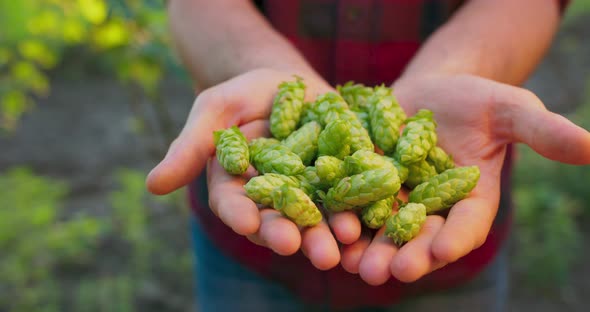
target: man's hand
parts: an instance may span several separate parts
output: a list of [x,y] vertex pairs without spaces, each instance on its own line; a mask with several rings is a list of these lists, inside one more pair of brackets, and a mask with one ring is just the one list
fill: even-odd
[[[199,175],[206,165],[210,204],[211,209],[223,222],[237,233],[248,237],[252,242],[265,246],[282,255],[291,255],[301,248],[303,252],[318,269],[329,269],[340,263],[340,255],[337,243],[326,221],[312,228],[300,229],[274,209],[260,209],[246,196],[243,186],[255,171],[251,168],[244,176],[234,176],[227,174],[214,157],[213,131],[238,125],[248,139],[270,135],[267,121],[279,83],[294,79],[293,72],[285,72],[267,69],[260,69],[246,73],[202,92],[197,98],[186,123],[180,135],[171,145],[167,154],[160,164],[149,174],[147,184],[150,191],[155,194],[166,194],[189,183]],[[340,213],[328,217],[328,221],[338,240],[344,243],[351,243],[357,240],[360,235],[360,224],[357,217],[352,213]],[[334,90],[325,82],[314,75],[297,74],[305,79],[307,100],[313,100],[319,94]]]
[[399,249],[384,234],[382,229],[373,237],[363,234],[358,242],[344,247],[342,254],[342,265],[348,272],[357,273],[369,284],[378,285],[386,282],[392,276],[404,282],[414,281],[428,273],[460,258],[482,245],[485,241],[498,208],[500,192],[500,173],[508,143],[525,143],[542,156],[552,160],[570,164],[590,164],[590,133],[572,123],[562,116],[547,111],[541,101],[530,91],[470,75],[439,75],[398,81],[394,86],[394,93],[407,113],[412,116],[420,107],[432,110],[438,126],[439,145],[453,156],[458,166],[478,165],[482,173],[477,186],[470,196],[452,207],[446,220],[439,216],[429,216],[419,236]]

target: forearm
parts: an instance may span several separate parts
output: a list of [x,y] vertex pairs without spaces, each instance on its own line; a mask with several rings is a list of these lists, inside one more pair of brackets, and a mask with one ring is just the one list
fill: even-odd
[[289,42],[274,30],[271,26],[249,1],[239,0],[170,0],[168,6],[170,25],[175,46],[181,59],[198,85],[204,88],[208,87],[253,69],[264,67],[288,70],[301,75],[313,75],[313,71],[303,58]]
[[423,46],[406,69],[402,77],[409,78],[417,76],[441,73],[457,74],[462,73],[475,75],[506,83],[517,85],[523,83],[538,64],[549,47],[556,31],[560,20],[558,4],[557,0],[471,0],[457,12],[451,20],[432,35]]

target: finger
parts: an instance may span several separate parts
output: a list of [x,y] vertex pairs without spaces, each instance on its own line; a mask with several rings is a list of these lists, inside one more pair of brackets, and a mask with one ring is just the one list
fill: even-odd
[[499,188],[496,177],[486,170],[482,170],[480,179],[477,186],[473,191],[468,198],[462,200],[455,204],[450,210],[445,223],[434,239],[432,246],[432,251],[435,257],[444,262],[451,263],[464,256],[484,243],[487,237],[498,208]]
[[260,217],[259,210],[255,203],[247,197],[243,186],[246,182],[245,178],[241,176],[235,176],[228,174],[215,158],[211,158],[207,172],[209,196],[209,204],[210,208],[216,216],[220,218],[223,223],[232,228],[232,230],[241,235],[249,235],[257,232],[260,226]]
[[350,244],[354,242],[359,238],[361,231],[361,225],[358,216],[354,212],[350,211],[344,211],[346,212],[333,213],[328,216],[329,224],[338,240],[339,241],[344,244]]
[[304,228],[301,233],[302,237],[302,251],[310,260],[315,267],[321,270],[327,270],[336,266],[340,261],[340,254],[336,240],[332,234],[328,225],[324,220],[317,225],[312,227]]
[[511,97],[499,105],[496,114],[498,121],[498,125],[495,129],[500,137],[506,140],[525,143],[538,153],[549,159],[565,163],[579,165],[590,164],[590,133],[562,116],[548,111],[540,100],[534,94],[520,90],[519,95]]
[[378,231],[377,234],[365,251],[361,259],[359,267],[359,273],[362,279],[369,284],[375,286],[381,285],[388,281],[391,276],[391,273],[389,268],[392,260],[398,249],[390,238],[384,235],[385,228],[384,227]]
[[245,236],[251,242],[259,246],[266,247],[267,247],[267,243],[262,239],[258,232],[256,233]]
[[197,97],[184,127],[177,139],[173,142],[164,158],[149,174],[147,178],[147,186],[149,191],[155,194],[165,194],[173,191],[189,183],[197,177],[203,169],[208,158],[213,155],[215,149],[213,137],[213,131],[227,128],[234,125],[240,125],[248,121],[264,118],[269,115],[273,92],[263,89],[264,84],[238,83],[231,80],[216,87],[203,92]]
[[301,235],[299,229],[294,223],[282,216],[279,211],[272,209],[263,209],[260,211],[261,225],[258,233],[252,235],[252,239],[262,244],[271,249],[277,254],[285,256],[294,254],[301,248]]
[[444,219],[440,216],[428,216],[418,235],[399,250],[390,265],[391,274],[399,280],[405,282],[413,282],[444,264],[444,262],[436,259],[432,253],[432,243],[435,236],[442,227],[444,223]]
[[371,243],[371,237],[369,231],[363,231],[358,240],[353,243],[349,245],[343,245],[341,249],[341,262],[342,266],[347,272],[355,274],[359,274],[359,268],[362,257],[365,251]]

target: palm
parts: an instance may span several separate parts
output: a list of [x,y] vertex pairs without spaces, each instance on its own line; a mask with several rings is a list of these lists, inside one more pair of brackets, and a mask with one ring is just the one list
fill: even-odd
[[590,164],[590,134],[561,117],[545,110],[542,103],[531,93],[525,90],[473,76],[462,75],[431,77],[399,82],[394,85],[394,93],[409,116],[422,108],[432,109],[437,124],[438,144],[452,155],[458,166],[476,165],[480,168],[481,176],[477,186],[470,196],[452,207],[446,220],[439,216],[429,216],[419,236],[398,250],[383,234],[383,228],[373,237],[364,236],[354,244],[345,247],[342,256],[343,267],[350,272],[359,273],[364,280],[371,284],[382,284],[392,276],[404,281],[413,281],[430,272],[465,255],[481,245],[485,241],[498,207],[499,197],[500,173],[506,151],[506,143],[523,142],[547,158],[573,164]]
[[[341,259],[336,240],[350,244],[360,236],[360,223],[353,213],[345,213],[329,216],[328,220],[314,227],[301,230],[292,222],[282,216],[278,211],[271,209],[259,209],[245,194],[243,187],[252,169],[242,177],[231,176],[221,167],[214,156],[213,131],[237,124],[248,139],[270,135],[267,120],[278,85],[283,81],[295,79],[292,74],[269,70],[257,70],[237,77],[204,92],[198,97],[179,138],[173,143],[164,160],[148,176],[148,186],[153,193],[160,194],[166,193],[189,183],[207,166],[207,178],[209,191],[210,207],[215,214],[238,234],[246,236],[253,242],[267,247],[282,255],[289,255],[301,250],[318,269],[328,269],[337,265]],[[304,76],[307,87],[306,92],[307,100],[312,100],[319,94],[334,90],[320,79]]]

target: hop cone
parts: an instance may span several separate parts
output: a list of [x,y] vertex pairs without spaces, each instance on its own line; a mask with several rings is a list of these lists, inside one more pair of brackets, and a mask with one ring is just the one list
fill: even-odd
[[373,89],[362,84],[355,84],[352,80],[341,86],[337,86],[337,90],[342,96],[346,102],[352,110],[360,110],[358,111],[366,110],[368,105],[368,99],[373,93]]
[[418,113],[407,120],[407,125],[406,125],[395,149],[394,157],[399,160],[402,164],[406,165],[424,160],[425,160],[429,152],[437,143],[436,124],[433,118],[433,114],[430,110],[421,109]]
[[317,196],[317,191],[323,188],[321,181],[317,173],[316,167],[310,166],[307,166],[303,172],[295,176],[299,182],[299,188],[303,190],[312,200],[315,200]]
[[480,172],[478,166],[466,166],[449,169],[433,177],[426,182],[419,185],[409,193],[409,202],[421,203],[426,206],[427,213],[432,213],[441,210],[449,208],[456,203],[468,196],[476,185],[480,176]]
[[283,215],[300,226],[313,226],[319,223],[322,219],[322,215],[320,211],[311,199],[300,189],[285,184],[280,187],[274,189],[271,194],[272,202],[272,206]]
[[332,111],[330,115],[329,113],[326,118],[327,122],[330,122],[337,119],[346,121],[350,124],[351,138],[351,151],[354,152],[360,150],[365,150],[374,151],[374,146],[368,131],[363,126],[361,122],[353,111],[349,110],[345,110],[341,111]]
[[453,162],[452,156],[448,155],[441,147],[435,146],[430,150],[426,159],[428,163],[434,166],[437,172],[437,173],[441,173],[448,169],[451,169],[455,167],[454,160]]
[[422,159],[422,161],[417,162],[407,165],[408,170],[408,174],[407,178],[404,183],[405,186],[411,189],[415,188],[417,186],[422,183],[427,181],[431,178],[437,175],[436,169],[426,161]]
[[392,90],[383,86],[375,87],[374,95],[369,98],[369,107],[370,133],[371,137],[377,146],[387,154],[391,154],[395,149],[399,136],[400,129],[407,116],[391,92]]
[[300,121],[298,127],[300,127],[303,125],[312,121],[319,122],[319,118],[318,117],[313,110],[313,106],[315,105],[315,102],[304,102],[303,106],[302,107],[302,111]]
[[350,156],[344,157],[344,166],[347,175],[351,175],[358,174],[364,171],[386,168],[389,170],[394,170],[398,174],[396,169],[393,165],[393,163],[383,156],[371,151],[359,150],[354,153]]
[[263,149],[271,146],[280,144],[280,141],[277,140],[278,139],[261,137],[251,140],[248,145],[249,147],[250,157],[250,161],[252,162],[256,155]]
[[282,144],[287,147],[301,158],[302,162],[306,165],[310,164],[316,156],[318,149],[318,141],[320,133],[322,129],[319,123],[314,121],[304,124],[303,126],[296,130],[283,141]]
[[260,174],[271,173],[277,173],[287,175],[295,175],[300,173],[306,168],[297,154],[293,153],[286,147],[282,145],[272,145],[260,151],[253,159],[253,165]]
[[344,178],[337,183],[334,187],[330,188],[323,199],[324,205],[327,209],[334,212],[350,210],[356,207],[363,207],[374,202],[394,196],[399,191],[400,187],[399,176],[392,170],[382,169],[365,171],[359,174]]
[[321,182],[320,177],[319,177],[317,172],[317,168],[313,166],[309,166],[305,168],[303,172],[296,176],[298,180],[305,180],[315,188],[320,188]]
[[350,154],[351,144],[351,136],[350,125],[348,122],[341,120],[334,120],[326,125],[323,131],[319,134],[318,145],[318,155],[321,156],[327,155],[336,157],[341,159]]
[[384,158],[393,164],[396,168],[398,172],[398,174],[400,178],[400,182],[403,184],[407,180],[409,173],[409,168],[403,165],[393,158],[385,156],[384,157]]
[[392,207],[394,200],[394,196],[381,200],[380,200],[365,207],[362,211],[361,217],[363,224],[370,228],[375,229],[381,228],[385,223],[388,217],[391,216],[392,211]]
[[247,140],[237,126],[232,127],[227,129],[215,131],[214,133],[214,141],[216,148],[216,155],[218,160],[221,165],[228,173],[238,175],[244,173],[248,167],[250,158],[248,144]]
[[326,126],[328,116],[335,114],[337,115],[341,112],[349,109],[347,104],[341,96],[333,92],[330,92],[319,95],[314,103],[309,104],[306,108],[301,122],[306,123],[312,121],[319,122],[322,126]]
[[369,133],[370,129],[370,120],[369,116],[368,111],[364,110],[358,110],[354,109],[352,110],[357,117],[363,128]]
[[386,226],[385,235],[393,240],[396,245],[400,246],[417,236],[426,219],[426,208],[423,204],[417,203],[409,203],[406,205],[401,207],[397,213],[386,220]]
[[317,174],[320,180],[321,189],[326,189],[333,186],[339,181],[346,176],[346,172],[343,166],[343,161],[335,157],[331,156],[319,156],[315,163],[315,167],[317,170]]
[[251,178],[244,186],[247,196],[255,202],[267,207],[271,207],[272,203],[271,192],[276,188],[285,184],[292,187],[300,187],[300,181],[294,177],[273,173],[269,173]]
[[295,81],[280,83],[278,93],[274,99],[270,117],[270,130],[274,137],[280,139],[284,139],[296,129],[302,115],[306,87],[301,78],[297,77]]

